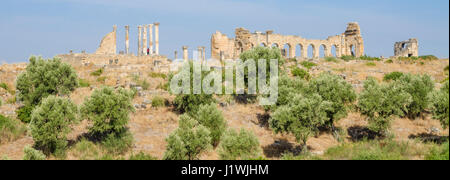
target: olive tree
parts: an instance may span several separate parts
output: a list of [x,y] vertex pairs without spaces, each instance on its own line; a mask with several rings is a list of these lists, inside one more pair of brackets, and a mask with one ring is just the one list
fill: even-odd
[[199,110],[195,116],[194,117],[199,123],[209,129],[212,143],[212,145],[216,145],[219,143],[220,139],[226,128],[226,123],[222,113],[217,107],[214,103],[208,105],[208,104],[200,106]]
[[95,136],[100,137],[106,137],[112,134],[118,135],[126,131],[126,126],[130,118],[129,115],[130,112],[134,112],[134,108],[131,102],[133,96],[133,92],[120,88],[116,90],[110,87],[103,87],[103,88],[95,90],[90,97],[86,99],[81,108],[81,114],[83,119],[87,119],[93,122],[89,129],[89,133]]
[[66,95],[73,91],[78,85],[78,80],[76,72],[69,64],[63,63],[60,59],[56,58],[45,60],[43,58],[32,56],[28,65],[23,73],[19,74],[16,80],[16,89],[20,92],[16,94],[17,99],[23,102],[24,106],[17,111],[18,115],[18,118],[25,122],[29,122],[32,109],[39,104],[42,99],[50,95]]
[[168,160],[193,160],[198,159],[199,154],[211,148],[211,141],[210,132],[207,128],[200,124],[194,119],[187,115],[181,115],[179,121],[179,127],[173,132],[169,136],[166,140],[167,144],[167,148],[165,153],[163,159]]
[[441,88],[441,89],[437,91],[432,94],[432,105],[431,107],[433,115],[433,118],[438,120],[440,121],[443,128],[447,128],[449,125],[449,81],[447,80]]
[[31,117],[30,130],[31,128],[31,134],[35,143],[35,147],[42,150],[46,154],[54,153],[58,155],[62,155],[67,145],[67,134],[71,132],[71,128],[70,125],[76,122],[77,118],[78,110],[76,105],[68,99],[57,97],[52,95],[42,100],[41,104],[36,107],[33,111]]
[[218,152],[221,160],[245,160],[259,158],[261,151],[259,142],[256,136],[250,131],[244,130],[246,129],[241,129],[239,133],[234,130],[229,130],[224,133],[222,140],[219,146]]
[[402,86],[394,82],[387,84],[379,84],[374,78],[370,78],[364,82],[364,89],[359,96],[358,107],[362,115],[367,116],[369,123],[369,129],[370,129],[379,133],[384,134],[390,127],[393,116],[404,116],[406,111],[408,113],[408,107],[411,103],[413,101],[411,95],[403,90]]
[[295,136],[297,141],[303,145],[303,150],[307,151],[306,143],[309,137],[313,135],[318,132],[318,128],[325,122],[329,121],[329,117],[327,116],[327,112],[329,112],[332,107],[332,102],[324,101],[319,94],[314,94],[307,97],[300,95],[296,95],[288,105],[282,106],[277,109],[273,114],[269,122],[271,129],[276,133],[289,133]]
[[347,82],[340,76],[329,73],[322,73],[318,77],[311,80],[309,84],[308,89],[306,94],[319,94],[323,101],[327,101],[331,103],[331,107],[326,111],[327,113],[328,120],[324,122],[327,127],[334,129],[334,123],[343,118],[347,116],[349,108],[348,107],[355,102],[357,97],[355,92],[351,85]]

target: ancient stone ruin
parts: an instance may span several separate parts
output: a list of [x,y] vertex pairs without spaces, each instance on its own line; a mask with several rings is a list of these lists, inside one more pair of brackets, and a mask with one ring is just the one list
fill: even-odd
[[415,38],[408,39],[410,40],[400,42],[396,42],[394,46],[394,53],[395,57],[415,57],[419,56],[418,49],[418,40]]
[[[129,35],[130,27],[125,25],[125,49],[121,53],[117,54],[117,26],[113,25],[113,31],[103,37],[99,46],[95,53],[91,54],[88,54],[84,52],[80,53],[73,53],[72,50],[70,54],[56,55],[63,60],[72,64],[79,64],[86,65],[90,64],[102,66],[107,65],[115,66],[135,64],[141,64],[150,66],[150,68],[156,71],[168,71],[168,66],[169,62],[167,57],[159,54],[159,23],[155,23],[151,24],[138,26],[138,53],[135,55],[130,52],[130,44]],[[153,43],[153,37],[155,37],[155,41]],[[153,27],[155,28],[153,32]]]
[[[320,58],[320,47],[323,46],[325,56],[333,56],[332,52],[332,48],[335,48],[335,56],[339,57],[344,56],[354,56],[359,57],[364,55],[364,44],[359,25],[356,22],[348,23],[346,31],[339,35],[329,37],[325,40],[316,40],[306,39],[299,36],[274,34],[273,31],[269,30],[264,33],[256,31],[255,33],[250,33],[249,30],[242,28],[237,28],[235,31],[235,38],[230,38],[218,31],[211,36],[211,58],[223,60],[226,59],[234,59],[239,58],[239,55],[243,52],[257,46],[273,47],[274,46],[280,49],[283,55],[287,58],[300,58],[304,59],[308,58],[308,51],[308,47],[311,47],[313,56],[309,58]],[[300,52],[296,52],[296,47],[300,46]]]

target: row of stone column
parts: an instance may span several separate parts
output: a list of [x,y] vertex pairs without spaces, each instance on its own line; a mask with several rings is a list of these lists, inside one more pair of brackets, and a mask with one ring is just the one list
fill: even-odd
[[[137,54],[138,56],[147,55],[159,55],[159,24],[161,23],[152,23],[154,24],[144,25],[139,25],[138,28],[138,50]],[[125,52],[126,54],[130,54],[129,47],[129,25],[125,26],[126,33],[125,42]],[[155,50],[153,50],[153,26],[155,29]],[[147,35],[149,35],[149,41],[147,41]]]
[[[202,62],[206,60],[206,47],[202,46],[199,46],[197,49],[198,54],[196,55],[198,55],[197,59],[201,60]],[[184,61],[188,61],[189,60],[188,47],[189,46],[182,46],[183,54],[183,59]],[[176,61],[177,57],[177,51],[175,51],[174,54],[174,58]]]

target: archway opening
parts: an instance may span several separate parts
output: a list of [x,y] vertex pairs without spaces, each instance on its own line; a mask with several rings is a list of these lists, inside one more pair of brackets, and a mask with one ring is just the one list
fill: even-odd
[[260,46],[263,47],[267,47],[265,43],[261,43]]
[[311,59],[315,57],[314,56],[315,46],[312,44],[311,43],[308,47],[307,53],[307,57]]
[[273,43],[271,47],[273,47],[280,48],[278,44],[277,43]]
[[351,56],[355,56],[354,57],[356,56],[355,51],[355,47],[356,46],[352,45],[350,47],[351,52]]
[[331,50],[331,55],[335,57],[339,57],[337,55],[337,46],[336,45],[332,45]]
[[321,46],[320,44],[319,53],[319,57],[323,58],[327,56],[326,52],[327,50],[327,49],[326,45],[322,44]]
[[292,58],[290,53],[291,47],[289,44],[284,44],[283,49],[281,51],[282,55],[286,58]]
[[298,58],[301,58],[303,53],[304,53],[303,45],[302,44],[298,44],[297,46],[296,44],[296,52],[295,56]]

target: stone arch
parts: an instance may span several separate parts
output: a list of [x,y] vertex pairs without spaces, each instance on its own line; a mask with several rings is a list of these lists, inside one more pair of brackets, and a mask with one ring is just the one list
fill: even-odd
[[308,45],[306,53],[306,57],[309,58],[315,58],[316,56],[316,47],[315,45],[311,43],[311,44]]
[[349,55],[356,57],[356,45],[355,44],[351,44],[349,47]]
[[295,49],[292,48],[291,44],[287,43],[286,42],[283,46],[284,56],[287,58],[293,58],[295,55]]
[[267,47],[266,43],[262,42],[262,44],[261,42],[259,46],[266,47]]
[[338,51],[338,46],[336,44],[332,44],[331,47],[330,52],[330,56],[339,57],[340,57],[339,50]]
[[277,43],[272,43],[271,47],[275,47],[280,48],[279,44]]
[[295,47],[295,56],[299,58],[304,58],[306,54],[304,48],[305,47],[302,43],[298,43]]
[[330,56],[328,52],[328,48],[326,44],[320,44],[319,47],[319,57],[326,57]]

